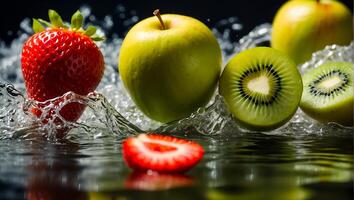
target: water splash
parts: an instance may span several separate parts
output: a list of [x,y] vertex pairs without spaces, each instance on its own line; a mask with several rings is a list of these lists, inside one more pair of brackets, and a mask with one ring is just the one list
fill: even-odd
[[[136,107],[121,83],[118,74],[117,59],[122,42],[122,38],[112,32],[113,20],[116,16],[121,19],[119,23],[128,30],[130,26],[139,21],[135,11],[127,12],[123,6],[118,5],[114,16],[105,16],[102,21],[92,15],[89,7],[84,5],[81,9],[82,13],[88,17],[90,23],[100,26],[99,32],[109,34],[108,40],[99,44],[105,58],[106,66],[104,76],[96,92],[83,96],[69,92],[60,97],[43,102],[38,102],[26,99],[24,85],[20,65],[20,58],[22,45],[30,35],[30,19],[25,19],[20,26],[19,37],[13,40],[9,46],[0,40],[0,139],[9,138],[31,138],[40,135],[50,139],[55,139],[56,131],[63,128],[71,129],[68,138],[117,136],[119,137],[146,131],[167,132],[196,132],[206,135],[218,135],[230,133],[236,135],[241,135],[249,132],[238,127],[225,105],[222,97],[217,94],[207,107],[201,108],[187,118],[167,124],[163,124],[150,120]],[[257,27],[247,35],[235,42],[233,38],[242,27],[235,16],[216,23],[213,31],[222,47],[224,62],[239,52],[252,47],[263,45],[270,41],[271,24],[263,24]],[[336,124],[319,124],[310,119],[299,110],[293,118],[284,126],[266,134],[273,134],[294,136],[295,132],[301,135],[320,135],[333,133],[340,134],[352,133],[353,129],[342,127]],[[334,45],[327,47],[322,51],[315,53],[312,60],[300,66],[302,72],[329,60],[340,60],[352,62],[353,42],[349,47],[343,47]],[[67,122],[60,115],[60,109],[69,103],[78,103],[86,105],[87,109],[77,122]],[[34,107],[40,108],[42,112],[40,118],[35,117],[30,110]],[[50,114],[54,109],[55,115]],[[12,84],[4,84],[6,82]]]
[[263,45],[271,40],[271,24],[265,23],[266,24],[262,24],[256,27],[247,35],[241,38],[234,48],[235,48],[234,52],[237,53],[245,50],[251,48],[258,46],[265,46]]
[[237,125],[232,118],[231,114],[226,107],[224,103],[223,99],[220,95],[216,95],[216,96],[212,104],[208,107],[204,108],[200,108],[195,112],[188,117],[184,119],[164,125],[156,130],[158,132],[186,132],[184,133],[192,132],[198,132],[207,135],[218,135],[224,133],[226,134],[227,132],[237,134],[242,134],[241,129]]
[[303,74],[305,72],[312,68],[315,68],[325,63],[325,62],[334,61],[340,61],[349,62],[353,63],[354,41],[352,41],[350,45],[346,46],[330,45],[325,47],[323,50],[316,52],[312,55],[312,59],[305,63],[301,65],[300,69]]
[[[15,137],[18,138],[28,138],[35,137],[39,135],[45,136],[49,139],[55,139],[56,132],[66,128],[71,129],[75,132],[84,133],[88,135],[101,136],[105,136],[105,134],[124,135],[134,134],[143,131],[127,120],[118,112],[117,112],[103,95],[98,93],[91,93],[86,96],[81,96],[70,91],[62,96],[43,102],[34,101],[25,99],[22,94],[11,85],[0,83],[0,92],[1,100],[0,104],[4,106],[0,109],[0,139]],[[69,122],[62,118],[59,112],[65,106],[72,103],[79,103],[87,106],[85,117],[77,122]],[[30,110],[33,108],[37,108],[41,110],[41,114],[39,117],[35,117]]]

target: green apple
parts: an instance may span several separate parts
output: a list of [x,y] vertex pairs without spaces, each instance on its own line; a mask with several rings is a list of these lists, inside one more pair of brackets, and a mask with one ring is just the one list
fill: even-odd
[[203,106],[209,101],[215,90],[221,69],[222,59],[221,50],[215,37],[208,27],[201,22],[193,18],[185,16],[173,14],[168,14],[160,15],[157,9],[154,13],[156,16],[145,19],[134,26],[127,34],[121,46],[119,58],[119,72],[124,85],[138,108],[149,117],[153,119],[164,123],[176,120],[187,116],[199,107]]
[[283,5],[278,11],[274,19],[273,24],[271,46],[286,53],[295,60],[296,64],[300,64],[310,59],[313,52],[323,49],[327,45],[335,44],[342,45],[347,45],[353,40],[353,24],[352,15],[349,9],[339,2],[334,0],[290,0]]

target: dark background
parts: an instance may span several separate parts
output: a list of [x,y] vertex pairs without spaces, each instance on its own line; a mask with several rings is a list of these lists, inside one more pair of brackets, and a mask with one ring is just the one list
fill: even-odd
[[[99,19],[103,19],[105,15],[112,15],[115,25],[113,31],[123,37],[127,28],[123,28],[117,16],[114,15],[117,13],[117,5],[121,3],[128,11],[135,10],[138,17],[141,19],[151,16],[154,9],[160,8],[163,13],[174,13],[192,16],[200,20],[211,27],[221,20],[235,15],[244,26],[240,34],[246,34],[257,25],[266,22],[271,22],[277,10],[286,0],[217,0],[210,1],[204,0],[154,0],[148,1],[140,0],[46,0],[24,0],[22,1],[16,0],[1,1],[0,10],[0,40],[11,41],[16,35],[16,31],[19,30],[19,25],[22,20],[27,17],[32,18],[39,18],[48,19],[47,12],[49,8],[57,10],[62,16],[64,20],[69,20],[72,14],[82,5],[89,5],[92,9],[92,14]],[[353,10],[353,0],[341,0],[352,10]]]

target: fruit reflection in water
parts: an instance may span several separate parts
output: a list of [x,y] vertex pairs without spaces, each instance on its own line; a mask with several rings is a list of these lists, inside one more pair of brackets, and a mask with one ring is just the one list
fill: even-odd
[[178,187],[182,187],[193,186],[194,184],[194,180],[190,177],[186,175],[178,174],[160,174],[156,172],[150,171],[146,171],[148,172],[133,172],[133,173],[129,175],[125,182],[125,186],[127,189],[144,190],[151,191],[172,189]]
[[[26,192],[26,196],[27,200],[61,200],[65,199],[86,200],[88,195],[85,192],[77,190],[76,186],[77,182],[77,177],[81,169],[75,159],[66,159],[64,163],[61,159],[65,159],[57,153],[64,152],[67,154],[76,154],[79,148],[78,145],[67,141],[67,145],[62,147],[60,144],[43,144],[46,151],[39,151],[35,148],[31,149],[32,160],[27,167],[27,171],[30,175],[27,185]],[[35,147],[38,144],[34,144]]]
[[303,200],[308,199],[309,195],[308,191],[304,189],[297,187],[290,188],[278,187],[277,191],[272,190],[270,193],[268,189],[266,188],[271,186],[268,185],[263,187],[264,188],[254,191],[250,191],[242,193],[234,193],[231,191],[225,191],[217,189],[211,189],[211,190],[207,192],[207,199],[210,200],[258,200],[262,199],[273,200]]

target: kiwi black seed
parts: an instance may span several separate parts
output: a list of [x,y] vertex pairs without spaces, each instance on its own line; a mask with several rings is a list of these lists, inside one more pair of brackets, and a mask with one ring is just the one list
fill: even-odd
[[264,131],[277,128],[289,121],[296,111],[301,98],[302,90],[302,81],[301,76],[295,64],[288,56],[277,50],[267,47],[257,47],[242,52],[233,57],[226,66],[221,77],[219,87],[220,94],[224,97],[225,101],[235,120],[242,126],[251,130]]
[[353,126],[353,81],[352,83],[353,75],[353,64],[349,62],[328,62],[307,72],[303,77],[303,81],[304,85],[302,98],[300,104],[301,109],[308,115],[321,122],[335,122],[347,126]]

